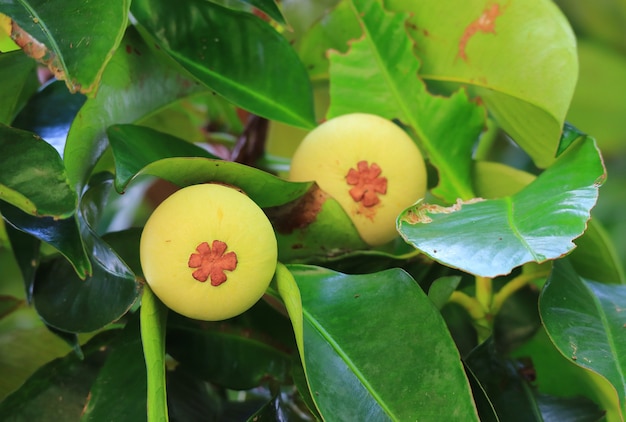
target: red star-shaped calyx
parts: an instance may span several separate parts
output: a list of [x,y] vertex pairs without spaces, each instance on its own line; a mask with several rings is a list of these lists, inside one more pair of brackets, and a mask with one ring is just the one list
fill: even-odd
[[387,178],[380,176],[382,169],[376,163],[372,163],[370,167],[367,161],[363,160],[357,163],[357,169],[351,168],[346,176],[347,185],[355,186],[349,192],[355,202],[362,202],[363,207],[373,207],[381,201],[377,194],[385,194],[387,190]]
[[204,282],[210,278],[212,286],[218,286],[226,281],[227,277],[224,271],[233,271],[237,266],[238,261],[235,252],[231,252],[225,253],[227,245],[224,241],[214,240],[211,247],[207,242],[203,242],[196,247],[197,253],[191,253],[188,263],[189,268],[196,268],[192,275],[197,281]]

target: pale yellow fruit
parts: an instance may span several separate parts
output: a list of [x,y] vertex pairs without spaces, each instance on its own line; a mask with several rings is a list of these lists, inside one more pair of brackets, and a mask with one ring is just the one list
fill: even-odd
[[289,178],[293,181],[316,181],[320,188],[335,198],[350,217],[363,240],[373,246],[389,242],[397,236],[396,219],[399,213],[423,197],[427,189],[427,177],[423,157],[414,142],[402,129],[392,122],[379,116],[361,113],[354,113],[340,116],[327,121],[310,132],[301,143],[293,156]]
[[232,188],[215,184],[203,184],[186,187],[174,193],[157,207],[146,224],[141,237],[140,257],[145,279],[153,291],[167,307],[190,318],[213,321],[231,318],[244,312],[251,307],[262,297],[274,274],[277,262],[277,243],[272,226],[262,210],[247,196]]

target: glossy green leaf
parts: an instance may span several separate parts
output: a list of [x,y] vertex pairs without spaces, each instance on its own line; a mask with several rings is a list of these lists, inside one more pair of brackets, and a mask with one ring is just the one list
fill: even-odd
[[471,1],[459,0],[446,2],[430,1],[391,0],[385,4],[392,10],[411,13],[408,29],[415,42],[417,54],[424,61],[420,74],[427,81],[467,85],[472,92],[480,97],[496,120],[531,157],[538,166],[546,167],[554,161],[559,143],[561,130],[574,90],[578,73],[575,37],[566,19],[551,0],[534,0],[521,3],[500,1],[476,0]]
[[0,53],[0,80],[3,81],[3,94],[0,98],[0,124],[10,124],[17,113],[24,105],[29,97],[35,93],[39,85],[37,79],[35,63],[21,52],[17,51],[8,53]]
[[[84,422],[103,422],[115,420],[146,421],[146,366],[144,361],[139,326],[136,318],[132,318],[126,326],[110,344],[109,352],[103,365],[91,387],[89,396],[80,420]],[[123,391],[123,400],[119,395]]]
[[178,99],[189,95],[202,89],[199,85],[182,76],[168,64],[162,53],[153,49],[145,44],[133,28],[129,28],[121,46],[116,52],[103,74],[97,97],[88,99],[80,110],[70,129],[64,153],[64,159],[71,185],[79,191],[84,187],[96,163],[107,147],[106,128],[113,124],[133,122],[143,118]]
[[[593,218],[588,221],[585,233],[574,241],[576,248],[572,253],[572,263],[580,275],[587,278],[613,283],[626,283],[626,277],[614,245],[599,220]],[[474,187],[478,196],[488,199],[499,198],[516,194],[535,179],[534,175],[499,163],[482,161],[475,163],[473,171],[474,179]]]
[[286,39],[265,22],[250,14],[227,9],[207,1],[183,0],[175,4],[153,0],[139,0],[133,2],[131,10],[134,16],[150,36],[155,38],[158,44],[190,73],[213,90],[243,108],[261,116],[309,129],[315,124],[311,86],[305,69],[295,52]]
[[169,310],[152,291],[147,284],[143,290],[140,318],[141,340],[146,368],[147,384],[147,413],[149,421],[168,421],[165,356],[166,334],[166,324]]
[[85,359],[81,360],[72,352],[64,357],[58,358],[41,367],[16,391],[0,403],[0,419],[8,421],[40,421],[49,420],[70,421],[79,420],[89,392],[90,387],[97,375],[98,371],[107,352],[105,345],[115,333],[107,332],[99,335],[85,345]]
[[143,127],[128,125],[112,126],[108,131],[115,161],[116,173],[116,188],[122,192],[132,180],[140,175],[151,175],[159,177],[182,187],[194,184],[210,182],[220,182],[230,184],[242,189],[261,207],[271,207],[281,205],[301,196],[309,189],[311,183],[298,183],[286,181],[261,170],[238,163],[208,158],[212,155],[198,147],[175,137]]
[[[455,346],[439,313],[412,278],[401,270],[394,269],[374,274],[350,276],[318,267],[304,266],[290,266],[296,285],[289,287],[288,277],[284,277],[279,288],[291,317],[297,337],[302,333],[302,350],[307,378],[314,399],[322,417],[340,420],[465,420],[478,420],[468,383]],[[416,357],[417,350],[432,351]]]
[[461,276],[447,276],[436,279],[431,285],[428,291],[428,297],[438,309],[441,309],[447,302],[451,295],[457,288],[461,280]]
[[583,138],[571,147],[547,170],[528,186],[514,195],[492,200],[477,199],[458,203],[448,208],[427,204],[419,204],[408,209],[398,217],[398,227],[402,236],[410,243],[430,257],[444,264],[477,275],[488,277],[507,274],[514,268],[528,262],[541,262],[557,258],[571,251],[574,246],[572,241],[583,233],[598,195],[598,189],[606,176],[601,158],[592,138]]
[[32,133],[0,125],[0,149],[3,153],[0,157],[0,200],[7,201],[27,213],[38,216],[49,216],[57,218],[64,218],[73,214],[76,206],[76,195],[69,185],[63,162],[53,147]]
[[38,135],[55,148],[58,153],[62,156],[69,129],[77,113],[86,100],[84,95],[70,93],[62,81],[54,81],[49,83],[33,96],[13,121],[12,126],[16,128],[30,131]]
[[80,278],[84,278],[93,271],[83,243],[76,218],[72,217],[66,219],[56,220],[50,217],[36,217],[25,213],[17,208],[5,203],[0,202],[0,211],[4,219],[15,228],[44,242],[52,246],[62,254],[71,264]]
[[626,363],[624,359],[626,352],[626,339],[624,332],[623,304],[626,303],[626,286],[602,284],[584,279],[577,275],[567,260],[555,262],[553,271],[542,293],[539,304],[542,319],[549,337],[563,355],[572,362],[597,373],[607,379],[618,393],[622,415],[626,414]]
[[478,138],[484,124],[484,110],[476,104],[470,102],[465,92],[461,90],[449,98],[431,95],[417,73],[421,62],[413,54],[411,41],[404,27],[407,15],[386,13],[377,0],[354,1],[354,12],[364,30],[363,38],[351,43],[350,51],[344,55],[334,54],[330,55],[330,84],[331,102],[328,118],[352,112],[366,112],[392,119],[398,119],[409,127],[417,136],[430,161],[439,171],[439,184],[432,193],[452,203],[458,198],[469,199],[474,196],[470,181],[472,147]]
[[79,92],[95,95],[102,72],[121,40],[128,21],[129,0],[113,0],[106,2],[86,2],[79,0],[66,0],[61,9],[56,4],[41,0],[23,0],[0,3],[0,11],[13,19],[11,35],[17,44],[30,56],[49,68],[57,79],[64,80],[70,92]]
[[5,226],[7,235],[10,241],[14,256],[23,280],[25,296],[28,303],[32,301],[32,296],[36,269],[39,264],[41,240],[15,228],[9,224]]
[[[291,327],[287,319],[279,315],[266,304],[261,302],[245,313],[233,319],[214,323],[192,321],[173,314],[168,324],[167,341],[167,353],[200,378],[225,388],[236,390],[245,390],[254,388],[270,380],[277,383],[285,383],[288,377],[291,360],[291,354],[295,349],[291,335]],[[235,366],[222,365],[227,361],[235,361],[239,363]]]

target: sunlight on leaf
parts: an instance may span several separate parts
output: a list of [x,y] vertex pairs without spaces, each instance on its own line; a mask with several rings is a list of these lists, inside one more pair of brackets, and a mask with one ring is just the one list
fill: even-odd
[[465,92],[461,90],[449,98],[431,95],[417,74],[421,63],[413,54],[411,41],[404,27],[407,16],[403,14],[391,14],[384,11],[379,3],[373,0],[354,3],[353,12],[359,20],[364,33],[362,38],[351,43],[351,49],[344,55],[334,53],[330,55],[330,79],[331,101],[328,118],[353,112],[363,112],[375,114],[391,119],[398,119],[413,131],[431,162],[439,171],[439,185],[431,192],[449,202],[454,202],[457,198],[468,199],[474,197],[470,181],[471,151],[484,125],[484,110],[476,104],[470,102]]
[[244,109],[269,119],[281,121],[299,127],[310,128],[315,124],[311,86],[304,67],[288,41],[268,24],[255,16],[225,8],[208,1],[179,0],[176,4],[151,0],[135,0],[132,5],[133,14],[149,37],[154,38],[160,47],[196,78],[208,87]]
[[[594,140],[590,138],[582,138],[573,145],[547,170],[524,189],[513,195],[491,200],[475,199],[448,207],[426,204],[419,204],[406,210],[398,219],[398,229],[405,240],[432,258],[444,264],[479,276],[490,277],[508,274],[513,268],[528,262],[541,262],[557,258],[571,251],[574,247],[573,240],[584,232],[592,209],[596,202],[599,188],[606,176],[604,167]],[[537,198],[544,198],[540,204]]]
[[[395,269],[373,274],[352,276],[313,266],[289,266],[295,280],[285,276],[280,291],[292,319],[301,354],[304,358],[306,375],[312,394],[321,415],[339,420],[432,420],[436,418],[452,420],[462,417],[466,420],[478,420],[467,380],[456,348],[439,313],[413,279],[404,271]],[[300,292],[302,302],[298,301],[297,288]],[[416,354],[420,350],[429,352]],[[380,357],[372,361],[372,356]]]
[[533,159],[538,166],[547,167],[554,161],[566,113],[573,94],[578,72],[575,37],[567,21],[558,8],[550,0],[535,0],[523,2],[480,0],[455,0],[444,2],[433,0],[415,2],[410,0],[390,0],[385,3],[391,10],[411,12],[408,29],[415,42],[417,54],[424,61],[420,73],[426,81],[467,85],[474,94],[480,97],[498,122]]

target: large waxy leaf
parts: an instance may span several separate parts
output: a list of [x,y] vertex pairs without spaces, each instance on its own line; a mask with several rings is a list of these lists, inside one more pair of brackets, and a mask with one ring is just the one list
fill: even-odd
[[[254,388],[271,379],[276,382],[285,383],[288,377],[292,358],[291,354],[295,351],[291,327],[288,319],[278,314],[265,303],[261,301],[242,315],[225,321],[215,322],[195,322],[172,313],[168,322],[167,339],[167,353],[184,367],[196,374],[199,378],[229,389],[242,390]],[[229,360],[238,361],[238,366],[226,366],[222,363]]]
[[107,141],[105,131],[108,126],[119,123],[130,123],[148,115],[178,99],[200,90],[200,86],[182,76],[167,64],[163,55],[147,46],[141,39],[133,28],[129,28],[123,41],[123,45],[117,51],[104,72],[97,97],[89,99],[80,110],[70,129],[64,153],[64,158],[70,183],[79,191],[84,187],[95,164],[107,147]]
[[[12,226],[17,229],[51,245],[63,255],[71,264],[79,277],[83,278],[91,273],[91,265],[84,246],[80,233],[76,217],[58,220],[50,217],[36,217],[25,213],[10,204],[0,202],[0,211],[4,219]],[[28,283],[26,288],[30,289]]]
[[11,128],[0,124],[0,149],[2,153],[0,157],[0,199],[10,203],[31,215],[61,218],[67,217],[74,213],[76,206],[76,195],[69,185],[62,160],[53,147],[32,133]]
[[[413,54],[412,43],[403,27],[407,15],[386,13],[377,0],[354,1],[354,13],[358,18],[364,33],[362,39],[352,43],[350,51],[346,55],[331,54],[330,77],[331,103],[328,115],[332,117],[352,112],[368,112],[392,119],[398,119],[411,128],[419,139],[431,162],[439,170],[439,185],[433,190],[434,194],[452,203],[458,198],[468,199],[473,197],[470,173],[472,147],[477,139],[484,124],[484,112],[482,108],[470,102],[465,92],[461,91],[448,98],[431,95],[417,75],[420,63]],[[455,124],[461,120],[463,125]]]
[[12,126],[16,128],[30,131],[38,135],[55,148],[58,153],[62,155],[70,126],[80,108],[87,98],[83,95],[70,93],[62,81],[54,81],[49,83],[30,99],[13,121]]
[[35,93],[38,86],[35,63],[21,52],[12,52],[8,53],[0,54],[0,80],[3,81],[3,94],[0,98],[0,124],[10,124],[16,114],[25,103],[29,96]]
[[[139,422],[146,420],[146,365],[143,358],[143,352],[139,330],[138,318],[133,318],[110,344],[109,352],[103,365],[96,378],[91,386],[89,395],[82,414],[81,421],[90,422],[102,422],[116,420],[130,420]],[[124,391],[124,399],[120,400],[120,391]]]
[[0,3],[0,13],[4,13],[12,19],[11,36],[20,47],[30,56],[47,66],[57,79],[65,80],[70,91],[94,95],[104,68],[122,38],[128,19],[129,0],[113,0],[105,2],[85,2],[81,0],[65,0],[62,8],[55,3],[43,0],[23,0],[21,1],[4,1]]
[[250,14],[227,9],[207,1],[181,0],[177,4],[152,0],[139,0],[132,3],[132,11],[137,20],[165,51],[200,81],[242,108],[269,119],[281,121],[299,127],[310,128],[315,124],[311,87],[305,68],[286,39],[265,22]]
[[132,179],[140,175],[150,175],[157,176],[180,186],[209,182],[223,182],[240,188],[262,207],[271,207],[284,204],[302,196],[310,187],[311,183],[298,183],[286,181],[261,170],[238,163],[208,158],[213,156],[200,148],[175,137],[143,127],[128,125],[118,125],[110,128],[108,132],[115,160],[116,174],[116,186],[119,191],[123,191]]
[[477,275],[488,277],[507,274],[514,268],[527,262],[541,262],[562,256],[574,248],[573,240],[583,233],[598,195],[598,189],[606,176],[602,161],[593,139],[585,137],[577,141],[547,170],[524,189],[513,195],[491,200],[476,199],[449,207],[426,204],[418,204],[404,211],[398,219],[398,228],[405,240],[432,258],[444,264]]
[[424,62],[420,74],[426,80],[448,82],[470,86],[475,94],[480,96],[499,123],[531,156],[537,165],[545,168],[554,160],[559,142],[561,129],[573,94],[578,72],[575,37],[564,17],[551,0],[533,0],[529,2],[513,2],[482,0],[456,0],[444,2],[433,0],[415,2],[410,0],[391,0],[385,3],[392,10],[411,12],[408,29],[415,41],[417,52]]
[[539,304],[541,317],[549,337],[563,355],[572,362],[599,374],[610,382],[620,398],[621,413],[626,414],[626,336],[624,336],[624,320],[623,311],[626,300],[626,286],[603,284],[583,279],[574,270],[568,261],[562,260],[555,263],[553,271],[542,293]]
[[98,235],[94,229],[100,217],[112,186],[112,181],[110,177],[103,180],[95,180],[82,197],[79,215],[79,220],[93,269],[91,276],[84,280],[80,279],[64,259],[55,259],[41,264],[36,275],[34,294],[35,307],[42,318],[47,324],[59,330],[71,332],[87,332],[97,330],[122,317],[133,305],[141,292],[141,285],[137,282],[134,274],[105,240]]
[[468,383],[456,348],[439,313],[413,279],[401,270],[395,269],[373,274],[351,276],[316,267],[304,266],[290,266],[288,272],[278,269],[278,288],[292,320],[312,396],[322,416],[336,420],[478,420]]

